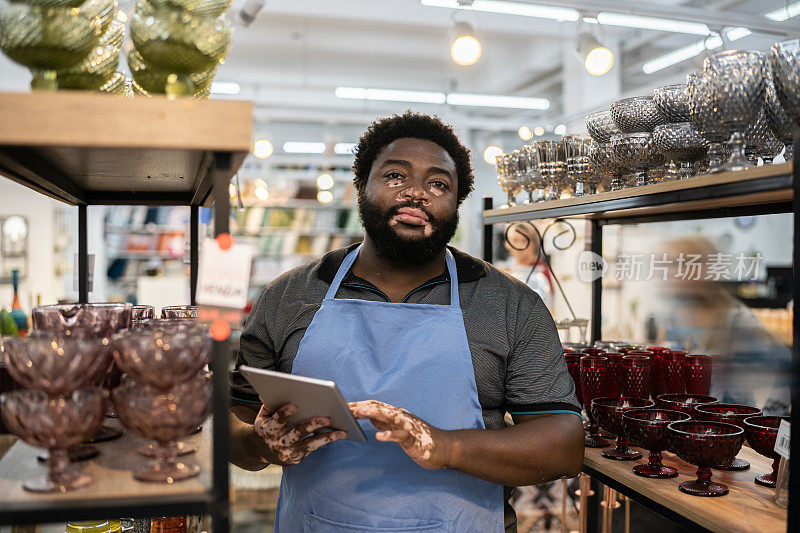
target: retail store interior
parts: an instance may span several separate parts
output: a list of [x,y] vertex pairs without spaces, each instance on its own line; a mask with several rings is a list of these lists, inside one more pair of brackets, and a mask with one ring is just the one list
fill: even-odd
[[[797,257],[796,210],[792,205],[791,145],[766,118],[767,100],[778,85],[774,43],[799,37],[800,3],[789,0],[554,0],[234,0],[224,15],[232,30],[230,48],[217,67],[206,96],[211,101],[252,101],[251,148],[228,185],[230,235],[253,251],[246,311],[274,278],[327,253],[363,240],[352,169],[355,144],[374,119],[411,111],[438,116],[451,126],[472,155],[474,190],[460,207],[460,222],[451,246],[478,258],[484,258],[539,293],[554,319],[564,348],[607,339],[607,352],[654,346],[713,356],[714,372],[705,393],[722,403],[749,405],[770,417],[787,417],[792,410],[793,257]],[[744,142],[766,146],[740,168],[704,154],[691,161],[669,156],[642,166],[620,186],[610,176],[570,166],[568,136],[580,135],[586,168],[593,164],[588,116],[634,97],[652,96],[658,88],[687,83],[687,76],[706,70],[710,58],[725,50],[759,51],[765,59],[757,113],[746,122],[762,121],[763,141],[748,129]],[[88,302],[124,302],[161,308],[192,303],[190,205],[125,205],[87,206]],[[4,149],[11,136],[0,115],[0,173],[12,179],[0,179],[0,307],[11,313],[20,331],[36,306],[79,302],[79,210],[10,173]],[[609,483],[588,485],[588,476],[517,489],[512,498],[519,532],[587,531],[580,508],[596,489],[594,514],[602,517],[602,531],[657,531],[726,530],[687,511],[661,512]],[[280,466],[252,473],[231,465],[230,529],[239,532],[272,531],[281,476]],[[129,76],[121,98],[147,99],[137,88],[130,25],[151,0],[118,0],[114,20],[126,31],[116,70]],[[30,68],[0,53],[0,95],[32,92]],[[674,189],[711,176],[705,187],[726,186],[725,198],[775,193],[767,199],[724,202],[714,193],[683,197]],[[546,179],[544,152],[523,148],[558,140],[563,153],[561,182]],[[786,531],[786,510],[774,504],[775,490],[756,487],[764,501],[757,512],[769,514],[768,531]],[[607,202],[630,200],[631,204],[607,207],[621,212],[596,225],[591,210],[566,212],[596,195]],[[214,235],[215,213],[210,201],[198,208],[200,243]],[[800,97],[777,90],[792,131],[800,125]],[[736,171],[785,184],[735,192]],[[668,208],[641,216],[648,207],[629,199],[652,186]],[[30,528],[0,522],[0,532],[64,532],[65,520]],[[599,324],[592,324],[598,274],[586,272],[587,265],[600,265],[602,284]],[[214,531],[209,520],[191,519],[192,512],[179,513],[191,517],[181,531]],[[0,459],[18,440],[12,434],[0,435]],[[675,123],[698,124],[693,109],[683,121],[663,119],[657,127]],[[679,494],[676,480],[653,480],[675,495]],[[797,50],[789,80],[800,80]],[[592,238],[599,229],[603,238],[599,258]],[[79,174],[97,163],[88,159],[77,164]],[[120,148],[119,138],[107,138],[107,146]],[[746,481],[760,473],[753,462]],[[12,32],[0,26],[0,42]],[[0,10],[18,4],[0,0]],[[691,256],[703,263],[692,270]],[[162,173],[172,172],[166,157]]]

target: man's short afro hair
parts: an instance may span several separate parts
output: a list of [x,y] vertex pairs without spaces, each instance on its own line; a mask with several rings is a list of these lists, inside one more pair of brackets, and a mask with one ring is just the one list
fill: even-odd
[[470,150],[461,143],[452,128],[443,122],[438,117],[407,111],[401,115],[395,115],[374,121],[360,138],[355,149],[355,158],[352,168],[356,189],[361,191],[366,184],[373,164],[378,155],[385,146],[400,138],[413,138],[431,141],[439,145],[453,158],[456,167],[458,188],[457,197],[459,206],[473,189],[474,178]]

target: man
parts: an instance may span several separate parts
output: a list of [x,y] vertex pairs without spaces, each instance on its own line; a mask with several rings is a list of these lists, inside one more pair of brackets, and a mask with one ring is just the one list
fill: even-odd
[[[353,169],[359,210],[366,233],[362,245],[332,252],[271,282],[257,301],[242,334],[238,363],[335,381],[362,423],[369,440],[365,445],[343,440],[344,432],[317,433],[330,422],[317,416],[292,428],[285,426],[297,406],[262,406],[241,375],[233,374],[232,460],[235,464],[255,471],[271,463],[285,466],[276,520],[276,531],[515,531],[514,509],[503,509],[510,493],[501,486],[533,485],[579,472],[583,457],[583,432],[573,385],[566,368],[552,317],[536,293],[480,260],[446,246],[456,231],[459,205],[473,188],[470,154],[448,125],[433,117],[409,112],[374,122],[359,140]],[[513,427],[503,423],[506,411],[514,418]]]

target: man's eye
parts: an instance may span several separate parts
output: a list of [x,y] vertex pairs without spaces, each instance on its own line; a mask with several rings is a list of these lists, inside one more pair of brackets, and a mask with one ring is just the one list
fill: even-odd
[[433,186],[440,189],[445,190],[448,188],[448,184],[446,182],[440,181],[436,181],[432,182],[432,186]]
[[386,174],[386,178],[393,180],[396,179],[403,179],[403,175],[397,172],[390,172]]

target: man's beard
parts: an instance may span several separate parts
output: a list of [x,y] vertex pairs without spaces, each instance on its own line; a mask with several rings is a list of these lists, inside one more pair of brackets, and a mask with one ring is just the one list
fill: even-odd
[[[359,214],[365,230],[369,236],[379,256],[385,259],[405,263],[422,265],[432,262],[444,249],[447,244],[454,236],[459,222],[458,211],[454,211],[452,216],[445,219],[437,219],[425,208],[418,203],[411,201],[393,207],[384,212],[375,204],[368,201],[363,193],[358,195]],[[399,214],[399,210],[405,207],[418,209],[424,212],[427,217],[433,231],[430,236],[425,236],[418,238],[405,238],[399,235],[393,228],[389,221],[394,217]]]

